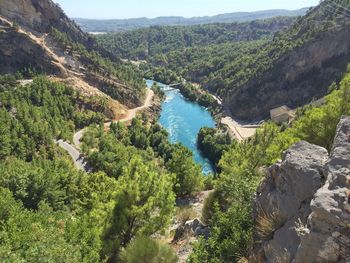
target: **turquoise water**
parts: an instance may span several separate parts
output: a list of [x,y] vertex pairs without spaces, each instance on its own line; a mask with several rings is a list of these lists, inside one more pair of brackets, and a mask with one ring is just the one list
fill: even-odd
[[[181,95],[179,91],[163,84],[158,83],[163,89],[166,95],[166,99],[162,105],[161,114],[159,122],[168,132],[171,143],[181,143],[192,151],[195,162],[201,165],[204,174],[212,173],[213,169],[208,159],[204,158],[197,148],[196,141],[199,130],[203,127],[215,127],[215,122],[208,110],[200,106],[196,103],[191,102],[187,100]],[[151,87],[153,83],[151,80],[147,80],[147,86]]]

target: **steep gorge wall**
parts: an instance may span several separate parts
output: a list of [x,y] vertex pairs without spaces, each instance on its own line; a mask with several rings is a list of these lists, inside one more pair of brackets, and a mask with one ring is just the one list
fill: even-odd
[[52,59],[47,53],[41,46],[34,42],[26,35],[17,33],[14,29],[9,28],[4,32],[0,33],[0,70],[1,74],[13,73],[20,69],[30,68],[34,68],[42,72],[46,72],[46,74],[51,74],[59,76],[63,75],[60,68],[55,65],[51,62]]
[[47,33],[51,32],[51,28],[54,27],[59,30],[65,32],[74,40],[80,42],[85,42],[89,39],[86,34],[82,32],[80,28],[73,22],[69,19],[58,5],[49,0],[0,0],[0,15],[5,17],[22,25],[41,33]]
[[254,202],[254,216],[255,222],[254,247],[251,257],[251,262],[278,262],[315,263],[350,262],[350,117],[343,117],[339,123],[332,151],[329,156],[326,149],[304,142],[298,143],[285,152],[282,161],[269,168],[269,174],[258,189],[256,198]]
[[343,26],[336,27],[326,32],[322,32],[313,40],[295,50],[286,54],[274,64],[273,68],[264,73],[262,76],[255,78],[243,86],[239,87],[229,94],[224,102],[226,105],[237,118],[251,120],[268,118],[270,110],[279,106],[287,105],[293,108],[304,105],[327,94],[328,88],[333,82],[341,79],[342,75],[345,71],[350,60],[350,26],[347,24]]

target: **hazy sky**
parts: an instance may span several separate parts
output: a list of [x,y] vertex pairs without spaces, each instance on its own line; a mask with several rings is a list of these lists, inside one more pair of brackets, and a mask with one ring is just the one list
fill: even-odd
[[317,5],[320,0],[54,0],[54,2],[59,3],[69,17],[108,19],[111,18],[121,18],[149,17],[151,18],[159,16],[182,16],[187,17],[213,15],[242,11],[253,11],[271,9],[295,9]]

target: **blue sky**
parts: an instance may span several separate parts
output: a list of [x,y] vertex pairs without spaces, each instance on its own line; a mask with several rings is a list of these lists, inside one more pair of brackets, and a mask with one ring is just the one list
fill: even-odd
[[117,18],[121,19],[126,18],[144,17],[171,16],[169,15],[187,17],[211,15],[241,11],[253,11],[271,9],[296,9],[304,7],[313,6],[318,4],[319,0],[54,0],[54,2],[59,3],[69,17],[91,18],[104,19]]

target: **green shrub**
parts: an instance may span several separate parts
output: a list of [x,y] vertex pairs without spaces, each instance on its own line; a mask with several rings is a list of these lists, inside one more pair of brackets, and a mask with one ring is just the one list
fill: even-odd
[[176,147],[172,153],[171,158],[166,165],[167,169],[172,173],[176,175],[176,182],[174,188],[174,192],[179,196],[185,196],[201,190],[203,189],[203,177],[200,166],[194,163],[191,151],[184,147],[180,145],[174,145]]
[[217,192],[211,192],[207,197],[204,202],[204,203],[202,211],[202,217],[201,219],[204,224],[210,224],[210,222],[213,216],[214,210],[214,205],[216,200],[217,202],[216,193]]
[[204,190],[210,190],[214,189],[215,180],[213,174],[208,174],[210,175],[205,176],[204,181]]
[[126,263],[175,263],[179,261],[177,256],[169,245],[160,242],[146,237],[140,237],[135,239],[132,243],[129,244],[126,249],[121,252],[120,258],[121,262]]

